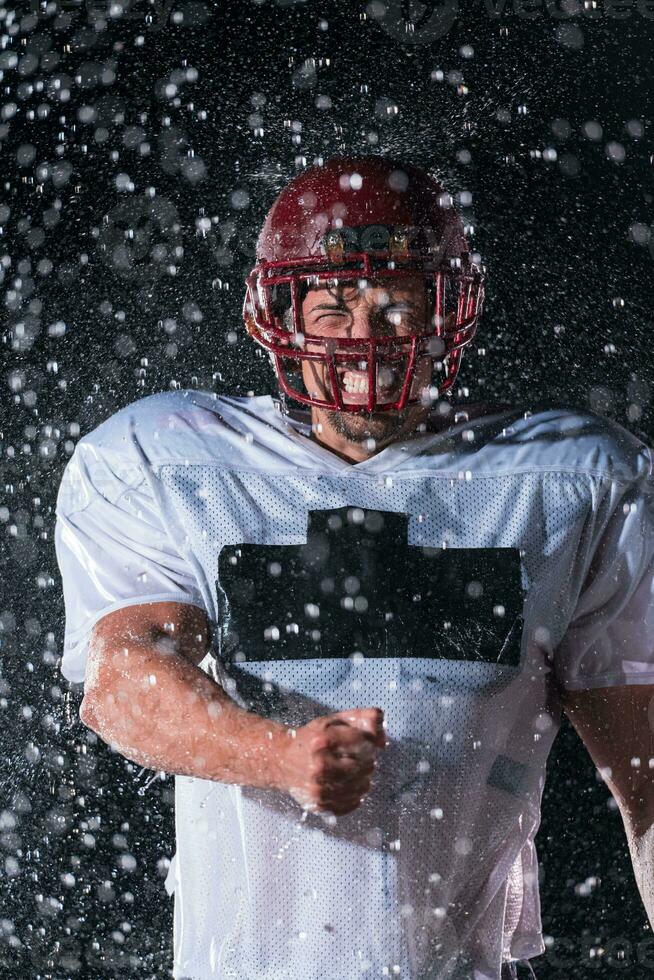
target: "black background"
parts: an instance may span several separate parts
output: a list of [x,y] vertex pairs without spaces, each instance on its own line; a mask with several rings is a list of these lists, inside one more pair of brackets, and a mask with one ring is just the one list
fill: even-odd
[[[452,3],[449,7],[385,0],[368,5],[344,0],[121,1],[41,2],[0,3],[7,41],[0,54],[3,96],[0,120],[0,249],[3,321],[1,510],[4,586],[0,604],[3,792],[0,807],[0,969],[2,977],[148,977],[168,974],[171,966],[172,904],[162,884],[174,847],[173,778],[160,780],[111,752],[76,718],[82,687],[68,684],[59,672],[64,611],[52,540],[56,489],[77,438],[134,398],[171,387],[203,387],[233,393],[273,390],[270,369],[247,342],[240,321],[243,275],[250,266],[258,226],[279,188],[304,165],[339,152],[382,152],[426,166],[454,193],[471,192],[464,213],[489,272],[488,299],[479,335],[464,360],[457,398],[581,406],[610,416],[651,442],[652,218],[650,113],[654,6],[621,4]],[[620,818],[573,730],[565,723],[550,759],[539,844],[543,920],[549,951],[533,964],[540,980],[558,977],[649,977],[654,961],[650,927],[635,886]]]

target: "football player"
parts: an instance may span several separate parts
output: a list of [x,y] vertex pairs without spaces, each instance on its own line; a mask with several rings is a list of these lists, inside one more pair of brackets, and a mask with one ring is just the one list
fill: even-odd
[[165,392],[130,404],[80,440],[64,474],[58,497],[56,543],[67,608],[62,673],[85,687],[80,719],[116,750],[141,765],[176,775],[176,852],[165,884],[174,897],[174,976],[182,980],[348,980],[395,976],[410,980],[496,980],[534,975],[528,961],[543,952],[535,846],[547,758],[565,709],[620,807],[646,912],[654,926],[654,746],[649,714],[654,682],[654,523],[650,450],[624,428],[595,414],[453,402],[452,393],[464,348],[474,337],[483,304],[484,270],[469,246],[453,200],[433,177],[415,167],[380,157],[336,158],[300,173],[279,195],[264,222],[243,305],[246,329],[273,361],[280,396],[228,397],[192,390]]

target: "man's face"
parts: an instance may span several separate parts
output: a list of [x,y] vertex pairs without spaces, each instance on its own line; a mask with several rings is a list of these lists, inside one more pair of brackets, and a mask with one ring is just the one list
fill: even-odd
[[[430,313],[424,277],[408,276],[383,286],[363,282],[335,287],[310,289],[303,301],[302,312],[306,351],[323,350],[322,345],[312,345],[308,334],[336,340],[340,337],[365,339],[381,335],[404,337],[428,330]],[[420,404],[409,407],[403,411],[376,411],[357,414],[314,408],[314,418],[322,427],[321,441],[329,442],[329,430],[336,437],[333,441],[360,444],[375,443],[367,448],[377,449],[412,430],[428,412],[429,406],[427,400],[424,406]],[[364,366],[353,363],[337,366],[343,402],[349,405],[366,405],[368,396],[368,377]],[[399,398],[405,377],[406,358],[394,365],[391,361],[382,364],[378,371],[376,396],[379,402],[392,402]],[[323,363],[303,360],[302,366],[303,379],[307,392],[327,401],[333,397],[326,367]],[[410,397],[420,397],[421,391],[428,388],[432,372],[432,359],[422,357],[417,360]]]

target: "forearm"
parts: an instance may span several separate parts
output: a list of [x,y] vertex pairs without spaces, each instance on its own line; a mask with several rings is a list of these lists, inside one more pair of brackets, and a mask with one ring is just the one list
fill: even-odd
[[624,823],[636,882],[651,926],[654,930],[654,823],[637,823],[628,817],[623,816]]
[[241,709],[214,680],[184,657],[161,649],[161,645],[136,642],[113,652],[114,666],[119,657],[120,667],[111,684],[98,686],[93,695],[85,695],[80,714],[82,721],[121,754],[147,768],[223,782],[260,787],[281,789],[279,757],[290,728]]

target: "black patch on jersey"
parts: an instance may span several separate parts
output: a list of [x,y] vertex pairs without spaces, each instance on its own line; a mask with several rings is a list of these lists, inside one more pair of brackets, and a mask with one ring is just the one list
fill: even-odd
[[366,657],[415,657],[470,661],[517,667],[520,661],[523,603],[519,551],[514,548],[481,549],[428,548],[407,544],[408,515],[353,508],[309,512],[307,542],[300,545],[241,544],[224,547],[220,554],[217,589],[221,635],[221,656],[224,662],[346,658],[358,650]]

